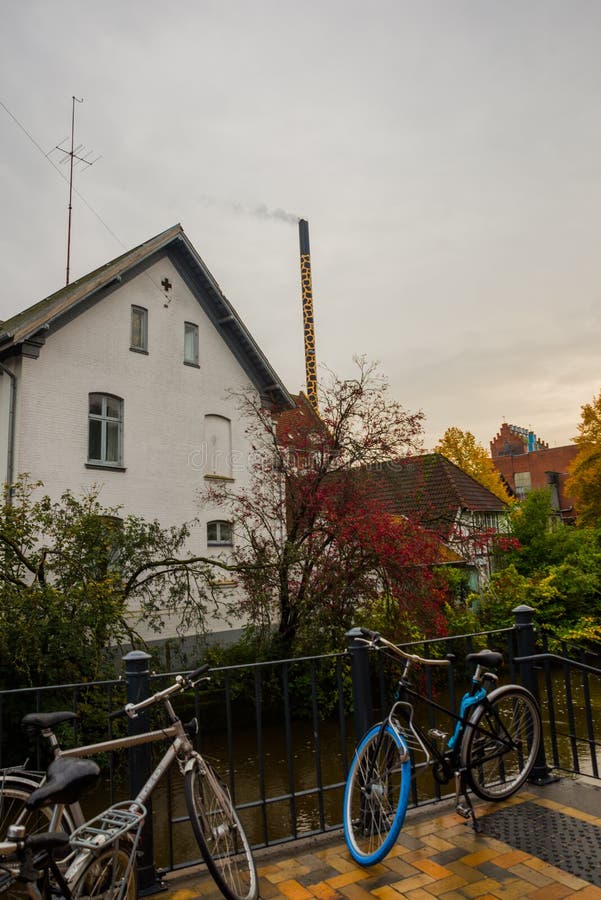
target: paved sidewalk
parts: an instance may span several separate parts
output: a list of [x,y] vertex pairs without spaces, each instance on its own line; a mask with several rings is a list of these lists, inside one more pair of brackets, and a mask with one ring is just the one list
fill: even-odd
[[[443,898],[532,898],[542,900],[570,897],[601,899],[601,788],[580,779],[567,779],[543,788],[528,787],[503,804],[479,804],[476,808],[484,831],[478,834],[445,803],[410,812],[394,849],[382,863],[368,868],[358,867],[348,852],[341,832],[257,852],[256,859],[262,900],[273,898],[337,900],[367,900],[374,897],[383,900]],[[205,872],[201,870],[167,877],[168,900],[219,899],[221,895]]]

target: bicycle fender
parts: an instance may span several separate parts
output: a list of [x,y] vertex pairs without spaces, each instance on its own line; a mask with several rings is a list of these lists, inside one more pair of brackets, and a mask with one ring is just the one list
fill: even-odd
[[184,772],[186,773],[188,772],[194,767],[196,760],[194,756],[191,756],[187,761],[184,767]]
[[42,782],[46,779],[46,772],[18,769],[9,769],[5,770],[0,770],[0,794],[5,784],[23,785],[24,787],[35,788],[39,787]]
[[186,762],[184,768],[184,773],[191,771],[197,763],[201,765],[201,773],[205,774],[206,769],[206,765],[203,760],[200,754],[194,753]]

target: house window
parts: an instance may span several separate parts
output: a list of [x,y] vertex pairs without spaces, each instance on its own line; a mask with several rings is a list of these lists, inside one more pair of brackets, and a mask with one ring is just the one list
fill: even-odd
[[232,531],[232,526],[230,522],[217,520],[208,522],[207,527],[207,545],[213,545],[230,546],[233,544]]
[[96,393],[91,393],[89,397],[89,424],[88,463],[106,466],[122,466],[122,461],[123,400],[115,396]]
[[232,478],[232,471],[231,421],[227,418],[217,415],[205,415],[205,421],[206,473],[205,477],[222,478]]
[[132,305],[131,310],[131,332],[130,349],[135,351],[148,352],[148,313],[147,309],[138,306]]
[[199,330],[197,325],[189,322],[185,322],[184,331],[184,364],[199,366]]
[[514,475],[515,491],[517,498],[523,499],[532,488],[531,481],[531,473],[527,471],[525,472],[516,472]]

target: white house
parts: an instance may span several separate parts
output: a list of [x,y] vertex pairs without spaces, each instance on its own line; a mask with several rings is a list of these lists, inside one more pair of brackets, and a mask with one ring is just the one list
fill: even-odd
[[[198,254],[178,224],[50,296],[0,325],[0,471],[8,483],[24,471],[43,482],[46,493],[57,498],[66,487],[76,491],[101,483],[104,506],[122,505],[126,512],[161,521],[163,525],[180,524],[201,515],[191,553],[219,552],[231,539],[226,512],[200,511],[196,495],[207,479],[234,479],[242,486],[248,477],[249,447],[238,409],[228,392],[254,389],[278,410],[295,406],[290,396]],[[223,622],[213,621],[210,628],[218,634],[226,629]],[[163,637],[175,634],[173,622]]]

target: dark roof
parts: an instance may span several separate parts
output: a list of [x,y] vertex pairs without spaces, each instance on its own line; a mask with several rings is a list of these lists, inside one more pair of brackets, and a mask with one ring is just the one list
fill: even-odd
[[134,276],[163,255],[168,255],[196,297],[210,319],[257,388],[277,406],[288,408],[295,406],[292,398],[241,320],[185,234],[181,225],[177,224],[63,288],[2,323],[0,327],[0,358],[13,354],[27,341],[60,327],[77,309],[92,301],[101,299],[106,293],[123,279]]
[[424,455],[404,458],[369,467],[365,470],[370,478],[374,498],[383,501],[393,514],[417,518],[425,527],[434,527],[446,523],[450,526],[454,521],[459,510],[475,512],[504,512],[507,508],[507,504],[441,454],[433,453]]
[[304,440],[312,431],[321,430],[325,427],[305,393],[301,391],[300,393],[291,395],[294,402],[294,408],[282,410],[276,414],[276,431],[278,442],[284,446],[289,445],[291,440],[298,436],[299,432],[304,435]]

